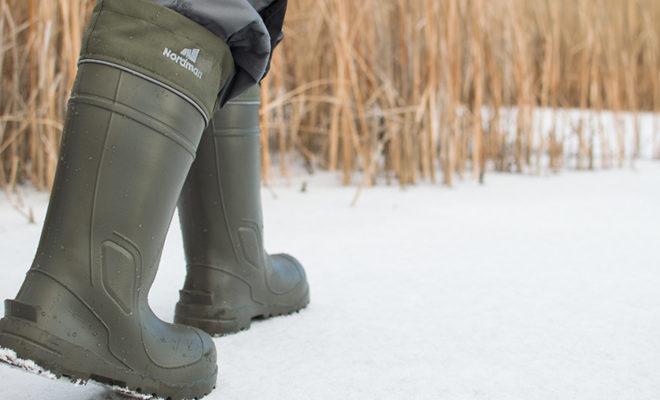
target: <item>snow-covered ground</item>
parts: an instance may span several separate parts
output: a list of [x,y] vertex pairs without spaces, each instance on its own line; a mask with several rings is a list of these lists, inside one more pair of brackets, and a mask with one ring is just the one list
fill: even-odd
[[[339,188],[335,175],[300,176],[273,187],[277,198],[264,189],[267,247],[274,251],[289,250],[306,264],[312,289],[312,301],[308,309],[296,315],[254,323],[249,331],[216,340],[220,361],[219,388],[208,398],[229,400],[264,399],[489,399],[659,400],[660,396],[660,163],[640,162],[636,168],[595,172],[566,172],[558,176],[489,175],[485,186],[467,182],[452,189],[424,184],[404,191],[396,187],[376,187],[363,192],[356,207],[350,207],[356,188]],[[48,196],[26,189],[25,202],[34,209],[37,223],[31,225],[2,198],[0,202],[0,298],[13,297],[33,256]],[[2,366],[0,370],[0,398],[10,400],[37,399],[119,399],[117,395],[95,386],[78,387],[62,382],[54,382]],[[159,275],[151,294],[152,307],[161,317],[170,321],[184,272],[180,233],[175,219],[168,238]],[[303,180],[307,181],[307,192],[299,191]]]

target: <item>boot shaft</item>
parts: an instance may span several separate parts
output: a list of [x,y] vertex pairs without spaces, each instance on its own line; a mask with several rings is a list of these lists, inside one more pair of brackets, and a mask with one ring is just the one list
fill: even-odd
[[202,137],[196,160],[191,168],[179,202],[179,212],[188,264],[235,265],[251,265],[255,268],[263,268],[263,222],[261,200],[259,107],[259,87],[255,86],[218,110]]
[[105,261],[123,259],[118,265],[139,264],[141,281],[148,289],[154,276],[161,247],[168,229],[180,188],[194,156],[194,152],[204,126],[202,115],[189,103],[163,88],[122,70],[99,64],[87,63],[81,65],[69,105],[57,172],[40,242],[33,267],[67,280],[83,278],[93,287],[101,287],[104,269],[117,267],[105,265]]
[[[184,17],[146,1],[120,0],[104,0],[98,2],[83,40],[78,73],[69,103],[56,177],[42,235],[33,267],[71,281],[88,282],[93,288],[102,286],[103,262],[111,259],[137,265],[140,280],[147,290],[153,279],[159,255],[182,183],[193,159],[203,130],[213,110],[217,94],[233,71],[227,47],[211,33]],[[201,49],[195,62],[203,71],[202,77],[177,65],[161,53],[168,46],[182,51],[192,48]]]

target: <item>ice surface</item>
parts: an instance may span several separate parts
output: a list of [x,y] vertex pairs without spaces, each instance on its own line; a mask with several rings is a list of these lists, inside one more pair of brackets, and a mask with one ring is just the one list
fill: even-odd
[[[558,176],[488,175],[485,187],[467,181],[451,189],[427,184],[404,190],[392,186],[364,190],[356,207],[350,207],[356,188],[338,188],[336,175],[299,176],[273,186],[277,199],[264,190],[267,248],[273,251],[289,250],[306,265],[311,285],[312,304],[300,314],[254,323],[249,331],[215,340],[219,351],[220,373],[218,388],[208,399],[239,400],[260,399],[459,399],[518,400],[579,399],[656,400],[660,398],[660,163],[639,162],[637,168],[594,172],[565,172]],[[0,202],[0,298],[14,297],[34,254],[41,226],[31,225],[2,198]],[[46,380],[15,369],[0,367],[0,398],[11,400],[118,399],[122,397],[96,386],[77,387],[63,382]],[[164,252],[161,269],[152,291],[150,304],[161,317],[170,321],[184,273],[180,231],[175,218]],[[28,190],[24,202],[33,207],[39,224],[43,220],[47,196]],[[306,193],[299,191],[303,179],[307,181]]]

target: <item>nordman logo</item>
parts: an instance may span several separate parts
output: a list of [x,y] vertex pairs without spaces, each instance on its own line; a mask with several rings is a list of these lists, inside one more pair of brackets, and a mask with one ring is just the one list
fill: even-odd
[[203,74],[201,70],[193,64],[196,63],[200,50],[198,49],[190,49],[188,48],[184,49],[178,54],[174,52],[167,48],[165,48],[163,52],[163,56],[170,59],[178,64],[182,67],[192,72],[198,79],[202,79]]
[[194,63],[196,63],[200,50],[198,49],[190,49],[186,48],[179,53],[183,56],[184,56]]

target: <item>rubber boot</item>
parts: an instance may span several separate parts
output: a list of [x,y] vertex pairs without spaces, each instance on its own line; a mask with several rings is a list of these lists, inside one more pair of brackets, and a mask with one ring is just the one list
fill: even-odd
[[263,246],[263,225],[260,190],[259,86],[255,86],[247,92],[217,111],[209,127],[204,133],[198,153],[185,184],[179,204],[179,213],[187,263],[187,275],[175,313],[175,322],[198,327],[213,335],[228,334],[249,328],[253,319],[292,313],[305,307],[309,302],[309,289],[304,269],[296,259],[286,254],[268,255]]
[[[202,330],[165,323],[155,316],[148,304],[148,294],[158,267],[162,247],[184,182],[219,91],[232,74],[233,62],[225,44],[199,25],[172,11],[143,0],[100,0],[84,37],[78,73],[69,103],[57,173],[36,257],[15,300],[5,301],[5,316],[0,322],[0,346],[15,351],[15,356],[4,359],[19,366],[28,359],[57,376],[80,382],[90,380],[164,398],[176,399],[201,397],[215,388],[217,369],[214,341]],[[186,49],[195,49],[196,59],[170,57],[170,51],[179,54]]]

